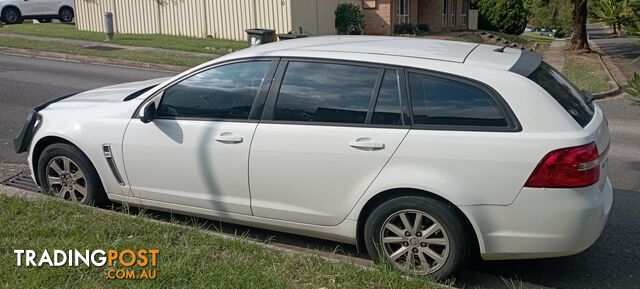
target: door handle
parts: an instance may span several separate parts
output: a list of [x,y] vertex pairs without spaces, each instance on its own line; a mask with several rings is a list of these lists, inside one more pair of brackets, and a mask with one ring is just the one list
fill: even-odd
[[241,143],[243,140],[244,139],[240,136],[230,133],[225,132],[215,137],[214,139],[219,142],[226,143]]
[[384,149],[385,146],[384,143],[372,140],[373,139],[364,138],[362,138],[350,143],[350,146],[354,148],[368,150],[377,150]]

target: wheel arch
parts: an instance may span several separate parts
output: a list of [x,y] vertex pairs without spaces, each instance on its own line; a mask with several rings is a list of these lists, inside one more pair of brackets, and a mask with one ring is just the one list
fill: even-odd
[[385,202],[394,198],[411,196],[431,198],[442,202],[450,206],[463,223],[465,232],[471,237],[469,243],[472,254],[480,254],[482,245],[482,237],[480,233],[465,213],[457,206],[452,202],[441,196],[425,190],[412,188],[395,188],[380,192],[369,199],[359,212],[357,222],[356,245],[359,252],[366,252],[364,241],[364,226],[369,216],[373,210]]
[[3,11],[4,12],[5,9],[10,8],[15,8],[20,14],[21,16],[22,14],[21,10],[17,6],[10,4],[0,7],[0,15]]

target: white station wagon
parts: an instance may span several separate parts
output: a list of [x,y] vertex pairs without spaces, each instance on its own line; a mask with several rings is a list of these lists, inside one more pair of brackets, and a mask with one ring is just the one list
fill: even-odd
[[403,272],[442,278],[455,273],[475,250],[486,260],[541,258],[576,254],[590,247],[602,233],[612,205],[612,187],[607,175],[607,154],[610,141],[606,119],[600,108],[535,53],[486,45],[421,39],[366,36],[328,36],[287,41],[250,48],[203,64],[172,78],[116,85],[63,97],[34,108],[15,143],[17,152],[30,151],[28,160],[35,180],[49,193],[74,202],[99,204],[107,200],[355,244],[366,249],[374,260],[385,260]]

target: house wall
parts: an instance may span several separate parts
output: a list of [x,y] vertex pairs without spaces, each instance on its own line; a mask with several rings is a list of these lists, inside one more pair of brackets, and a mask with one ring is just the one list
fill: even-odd
[[293,31],[300,32],[301,29],[304,34],[315,35],[332,35],[337,33],[335,26],[335,11],[339,3],[353,3],[361,7],[361,0],[293,0],[291,3],[292,29]]
[[366,25],[364,30],[364,34],[373,35],[392,35],[394,27],[393,26],[395,16],[392,12],[395,7],[392,2],[397,0],[376,0],[376,8],[363,8],[364,18]]
[[154,33],[198,37],[211,36],[215,38],[246,40],[246,34],[244,30],[251,28],[263,28],[274,29],[279,33],[285,33],[292,30],[292,24],[291,5],[292,1],[307,1],[304,0],[157,0],[75,0],[76,12],[76,27],[80,30],[103,32],[103,14],[108,11],[114,14],[115,33],[149,34]]

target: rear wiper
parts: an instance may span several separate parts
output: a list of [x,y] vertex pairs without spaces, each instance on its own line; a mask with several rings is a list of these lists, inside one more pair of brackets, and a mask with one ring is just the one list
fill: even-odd
[[593,95],[592,93],[584,90],[581,91],[584,98],[587,103],[588,104],[592,104],[594,100]]

